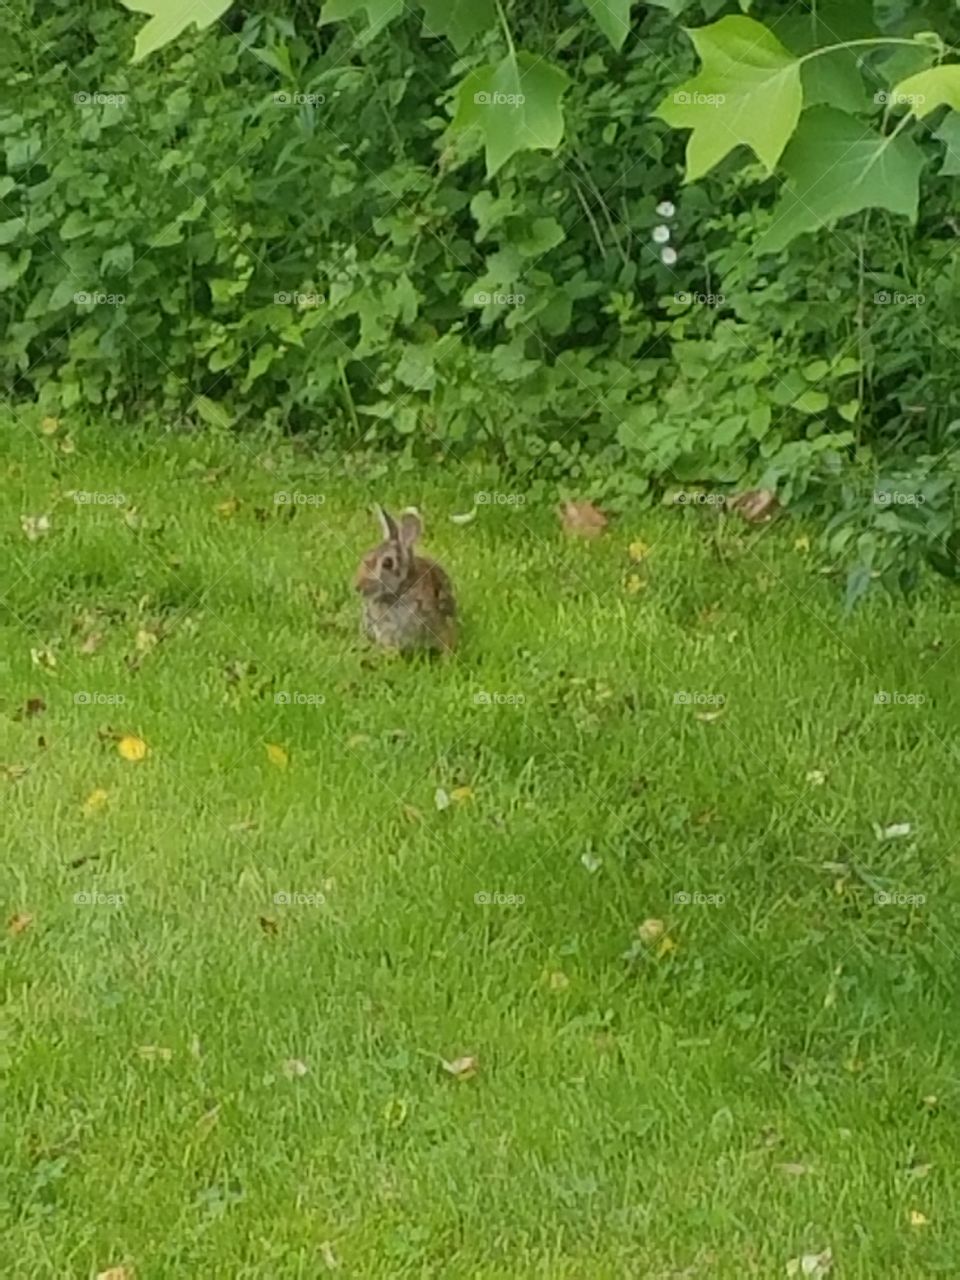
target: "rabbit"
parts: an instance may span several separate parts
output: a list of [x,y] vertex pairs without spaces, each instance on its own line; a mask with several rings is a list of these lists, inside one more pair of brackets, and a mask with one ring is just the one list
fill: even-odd
[[413,548],[422,531],[422,520],[414,509],[406,509],[398,521],[378,505],[376,511],[382,528],[384,541],[364,556],[357,571],[354,585],[363,598],[362,629],[367,638],[383,648],[403,652],[422,650],[451,652],[457,644],[457,610],[452,584],[446,572],[438,563],[415,554]]

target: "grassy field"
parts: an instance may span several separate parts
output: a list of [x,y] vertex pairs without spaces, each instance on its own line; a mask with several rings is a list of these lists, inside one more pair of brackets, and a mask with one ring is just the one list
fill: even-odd
[[[786,1276],[788,1260],[831,1249],[834,1277],[960,1275],[956,1198],[958,910],[957,597],[928,590],[911,611],[877,600],[844,620],[839,587],[790,521],[761,532],[696,510],[618,519],[598,542],[566,540],[547,505],[488,502],[469,525],[449,521],[492,483],[450,464],[448,478],[345,479],[281,443],[170,436],[160,442],[63,426],[49,437],[8,421],[1,424],[0,775],[4,912],[0,1275],[31,1280],[117,1276],[285,1280],[323,1276],[577,1279]],[[427,542],[457,582],[464,621],[463,649],[452,662],[395,661],[361,644],[350,576],[375,536],[371,499],[424,510]]]

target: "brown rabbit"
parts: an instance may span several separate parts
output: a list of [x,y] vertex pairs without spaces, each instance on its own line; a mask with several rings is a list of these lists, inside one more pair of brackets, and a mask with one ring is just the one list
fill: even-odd
[[451,652],[457,641],[456,604],[450,579],[442,567],[432,560],[414,554],[413,547],[422,531],[422,521],[416,511],[409,509],[402,514],[399,523],[379,505],[376,509],[385,540],[364,556],[356,573],[355,586],[364,599],[362,626],[366,636],[382,647],[406,652],[425,649]]

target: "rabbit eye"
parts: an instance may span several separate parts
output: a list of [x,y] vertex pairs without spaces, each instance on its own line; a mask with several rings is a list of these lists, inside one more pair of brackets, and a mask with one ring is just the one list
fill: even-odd
[[392,570],[394,566],[394,562],[391,556],[385,556],[381,562],[382,568],[388,571]]

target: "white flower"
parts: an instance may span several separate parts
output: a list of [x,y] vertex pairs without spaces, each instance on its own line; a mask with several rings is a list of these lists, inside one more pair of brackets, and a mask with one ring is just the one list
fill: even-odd
[[666,200],[657,205],[656,210],[657,215],[663,218],[669,219],[675,216],[676,210],[672,202]]
[[652,236],[655,243],[662,244],[666,244],[670,238],[670,229],[665,225],[659,225],[653,229]]
[[671,266],[676,264],[678,257],[676,250],[669,246],[662,249],[661,254],[661,260],[664,265]]

